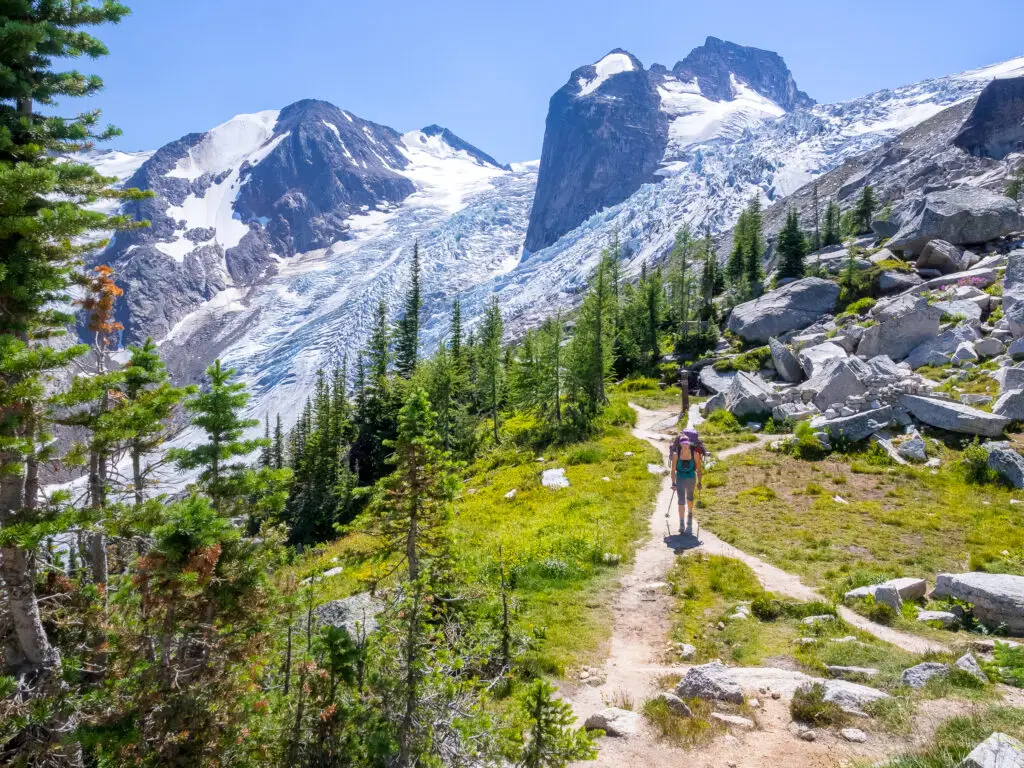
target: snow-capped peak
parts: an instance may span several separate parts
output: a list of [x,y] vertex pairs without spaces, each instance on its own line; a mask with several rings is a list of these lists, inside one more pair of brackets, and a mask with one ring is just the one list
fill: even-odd
[[621,73],[633,71],[635,67],[632,59],[629,54],[623,52],[615,51],[610,53],[594,64],[595,76],[589,79],[581,77],[578,82],[580,89],[579,96],[586,96],[597,90],[602,84],[610,78]]
[[198,144],[190,149],[186,157],[182,158],[172,170],[167,173],[168,177],[195,180],[206,174],[217,174],[236,167],[264,146],[273,135],[280,114],[280,110],[268,110],[255,113],[239,115],[209,131]]

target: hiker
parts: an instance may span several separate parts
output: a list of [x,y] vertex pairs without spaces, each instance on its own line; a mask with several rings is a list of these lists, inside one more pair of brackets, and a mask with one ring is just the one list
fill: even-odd
[[693,535],[693,519],[696,490],[702,487],[703,464],[706,450],[696,430],[689,428],[681,431],[671,446],[669,456],[672,478],[672,486],[678,496],[680,528],[680,535]]

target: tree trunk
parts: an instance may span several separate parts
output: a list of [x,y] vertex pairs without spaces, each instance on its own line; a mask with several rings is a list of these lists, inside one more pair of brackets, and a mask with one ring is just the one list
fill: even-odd
[[141,466],[141,457],[142,451],[137,441],[133,441],[131,449],[133,479],[134,501],[137,506],[144,502],[143,488],[144,482]]
[[398,762],[399,768],[412,768],[413,731],[415,712],[418,701],[418,675],[416,667],[418,662],[417,650],[419,629],[418,622],[419,617],[420,585],[415,583],[410,612],[406,641],[405,705],[402,720],[399,726],[398,739],[400,752]]
[[[107,562],[105,537],[101,531],[92,531],[87,534],[90,573],[90,577],[93,583],[99,585],[105,585],[107,581]],[[103,503],[103,461],[98,451],[95,449],[90,452],[90,464],[89,487],[90,506],[97,516],[102,515]],[[93,521],[94,525],[99,521]]]

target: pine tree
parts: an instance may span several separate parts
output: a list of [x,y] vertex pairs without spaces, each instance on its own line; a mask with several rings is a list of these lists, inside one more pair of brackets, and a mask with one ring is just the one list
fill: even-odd
[[456,298],[453,302],[449,338],[450,351],[453,362],[457,365],[463,364],[462,356],[463,332],[461,314],[461,306],[460,301]]
[[860,228],[857,234],[870,232],[873,216],[878,207],[878,204],[871,185],[866,185],[862,188],[854,209],[854,214],[857,226]]
[[542,415],[557,426],[561,426],[562,416],[561,402],[562,392],[562,382],[564,374],[562,349],[564,340],[564,329],[561,313],[559,312],[553,317],[547,318],[538,333],[538,355],[539,371],[538,394]]
[[825,210],[824,225],[823,246],[832,246],[841,244],[842,240],[841,223],[841,211],[839,205],[834,200],[830,200]]
[[244,383],[233,381],[235,369],[224,369],[218,359],[206,372],[210,387],[185,400],[185,408],[191,415],[191,423],[205,432],[206,441],[191,448],[176,448],[167,453],[180,470],[199,469],[199,485],[210,498],[215,509],[222,514],[227,512],[231,503],[237,500],[244,492],[245,475],[251,470],[245,465],[231,460],[249,456],[263,444],[262,439],[247,439],[243,437],[247,430],[258,425],[258,420],[244,418],[242,414],[249,399]]
[[807,240],[799,225],[798,215],[795,207],[790,207],[785,224],[779,234],[776,249],[778,253],[778,260],[777,273],[779,278],[798,278],[803,276],[805,272],[805,256],[807,252]]
[[818,184],[816,180],[813,185],[812,196],[813,208],[814,226],[813,237],[811,243],[811,250],[815,252],[819,250],[822,246],[822,240],[820,230],[820,222],[819,201]]
[[745,250],[749,227],[749,216],[746,210],[740,213],[733,231],[733,245],[726,265],[725,274],[729,285],[737,289],[743,284],[745,268]]
[[572,707],[565,701],[557,698],[555,688],[545,680],[537,679],[531,684],[523,701],[522,708],[527,721],[527,728],[518,764],[524,768],[562,768],[572,762],[595,759],[598,749],[584,728],[573,728],[576,719]]
[[[77,150],[117,134],[112,127],[97,133],[98,113],[91,111],[69,119],[52,114],[70,98],[92,96],[103,87],[100,78],[73,71],[56,71],[53,64],[82,56],[97,58],[108,53],[103,43],[80,28],[118,22],[129,12],[119,3],[21,2],[0,6],[0,186],[0,393],[0,530],[18,523],[18,535],[5,538],[0,551],[0,573],[11,633],[8,642],[8,659],[15,658],[20,667],[18,696],[29,702],[33,697],[58,696],[64,687],[61,655],[42,626],[36,592],[35,552],[45,536],[55,533],[53,521],[41,519],[38,507],[39,465],[49,441],[41,416],[45,374],[62,369],[86,350],[76,344],[60,350],[45,343],[74,321],[65,311],[72,271],[83,254],[104,246],[103,231],[129,227],[128,220],[85,208],[105,197],[126,199],[141,196],[136,189],[117,194],[109,188],[115,180],[105,178],[89,166],[69,160]],[[12,740],[25,746],[15,760],[31,765],[51,761],[80,764],[80,748],[73,740],[77,721],[60,700],[43,721],[33,723],[31,736]],[[36,111],[36,104],[45,105],[47,114]]]
[[479,353],[479,374],[478,395],[481,408],[491,416],[493,437],[496,443],[499,439],[499,413],[504,392],[504,375],[502,353],[502,340],[504,332],[504,325],[497,297],[493,295],[484,315],[480,328]]
[[398,331],[396,345],[396,369],[400,376],[407,379],[411,378],[416,368],[418,357],[420,314],[422,306],[420,279],[421,272],[418,241],[414,245],[411,267],[410,287],[405,301],[404,314],[398,324]]
[[756,194],[751,200],[747,208],[748,219],[744,247],[744,278],[751,292],[757,293],[764,278],[762,264],[762,260],[765,250],[763,231],[763,220],[760,199]]
[[280,414],[276,415],[272,452],[272,468],[278,470],[284,468],[285,464],[285,439]]
[[452,502],[459,486],[453,467],[440,446],[427,394],[422,388],[415,388],[401,409],[397,436],[392,445],[394,452],[388,462],[396,469],[383,482],[366,518],[377,547],[373,555],[383,570],[378,577],[388,577],[398,571],[403,584],[404,604],[393,631],[396,636],[399,669],[393,696],[396,733],[399,750],[396,765],[407,768],[415,764],[417,755],[431,751],[434,718],[420,716],[428,677],[431,651],[429,621],[438,565],[442,563],[450,548],[449,525]]
[[673,248],[670,254],[670,260],[673,265],[671,276],[672,307],[677,325],[680,345],[684,347],[687,341],[691,311],[690,304],[691,286],[690,275],[695,247],[695,242],[689,227],[685,225],[677,231]]
[[142,345],[129,348],[129,360],[123,371],[123,402],[129,427],[128,450],[132,466],[132,486],[135,504],[143,504],[150,474],[155,467],[144,464],[146,457],[157,452],[162,445],[175,434],[172,418],[177,408],[186,396],[194,393],[195,387],[178,388],[171,384],[170,377],[154,343],[150,337]]
[[612,354],[616,338],[615,328],[612,322],[615,298],[610,279],[610,265],[607,257],[601,257],[590,281],[590,288],[580,307],[573,339],[570,346],[568,372],[569,393],[578,413],[586,420],[592,419],[607,402],[605,384],[611,370]]

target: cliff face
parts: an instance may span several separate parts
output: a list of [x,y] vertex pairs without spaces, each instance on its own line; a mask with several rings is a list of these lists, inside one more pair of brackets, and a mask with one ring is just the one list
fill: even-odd
[[531,253],[549,246],[601,210],[624,201],[646,183],[659,180],[659,169],[679,158],[689,145],[722,136],[734,137],[755,122],[815,104],[798,88],[783,59],[774,53],[710,38],[670,70],[655,64],[647,71],[630,53],[616,49],[596,63],[577,69],[550,101],[536,195],[524,248]]
[[532,252],[545,247],[601,209],[624,200],[645,182],[651,180],[663,157],[668,137],[668,119],[661,111],[658,93],[640,62],[626,52],[614,51],[596,64],[574,70],[567,84],[551,98],[547,119],[535,200],[524,248]]
[[976,156],[1002,160],[1010,153],[1024,151],[1024,77],[995,79],[984,88],[974,108],[954,141],[955,145]]

